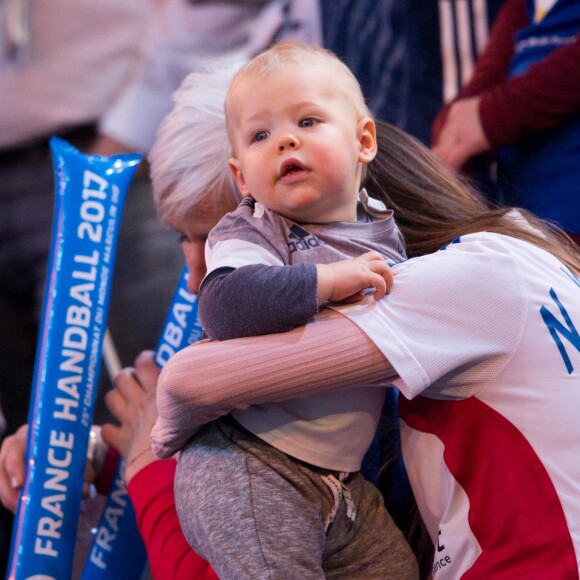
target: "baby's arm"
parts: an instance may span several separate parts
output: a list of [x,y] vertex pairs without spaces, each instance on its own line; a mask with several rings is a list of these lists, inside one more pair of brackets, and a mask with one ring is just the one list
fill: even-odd
[[259,219],[255,218],[255,207],[248,202],[223,218],[209,236],[207,249],[208,273],[199,290],[199,311],[202,324],[209,337],[216,341],[288,331],[308,323],[318,312],[319,306],[329,300],[338,301],[349,297],[351,301],[362,298],[361,289],[376,287],[375,296],[381,298],[390,286],[390,271],[383,258],[377,252],[369,252],[359,257],[329,265],[319,265],[304,263],[288,265],[288,248],[284,220],[272,212],[264,214]]
[[287,331],[307,323],[318,313],[318,307],[328,301],[345,301],[352,302],[362,298],[362,289],[375,288],[374,297],[378,300],[391,290],[393,275],[385,260],[378,252],[370,251],[358,257],[329,264],[299,264],[288,266],[249,265],[238,268],[221,268],[211,273],[203,283],[199,293],[199,306],[202,323],[210,338],[222,340]]
[[260,264],[255,264],[236,268],[221,268],[212,272],[204,281],[199,292],[199,305],[200,317],[204,328],[209,337],[216,340],[223,340],[281,332],[285,332],[308,322],[318,313],[317,290],[317,270],[313,264],[299,264],[291,266],[271,266]]

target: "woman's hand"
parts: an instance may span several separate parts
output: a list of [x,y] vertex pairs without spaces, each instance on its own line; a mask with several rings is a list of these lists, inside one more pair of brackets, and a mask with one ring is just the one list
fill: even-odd
[[134,368],[127,368],[122,370],[115,379],[115,388],[107,393],[105,398],[107,406],[120,424],[119,426],[109,424],[103,425],[101,433],[104,440],[118,450],[125,460],[126,471],[125,476],[127,482],[139,471],[147,465],[155,460],[150,443],[150,432],[157,418],[157,412],[155,399],[158,379],[160,372],[154,361],[154,354],[151,350],[140,354],[136,360]]
[[[28,434],[28,425],[24,424],[15,433],[4,440],[0,449],[0,501],[6,508],[14,513],[17,507],[20,492],[24,484],[26,473],[26,466],[25,462],[27,438]],[[95,472],[91,461],[87,460],[85,468],[85,479],[83,483],[83,498],[87,498],[90,493],[90,488],[95,478]]]

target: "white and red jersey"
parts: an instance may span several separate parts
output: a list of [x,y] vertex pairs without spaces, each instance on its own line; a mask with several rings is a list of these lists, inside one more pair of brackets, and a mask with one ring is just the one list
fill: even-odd
[[454,578],[578,578],[580,557],[580,279],[550,254],[526,242],[498,234],[482,233],[467,235],[434,254],[407,261],[399,266],[392,293],[381,301],[338,308],[373,339],[400,376],[395,383],[405,398],[399,397],[404,459],[419,507],[435,546],[434,579]]

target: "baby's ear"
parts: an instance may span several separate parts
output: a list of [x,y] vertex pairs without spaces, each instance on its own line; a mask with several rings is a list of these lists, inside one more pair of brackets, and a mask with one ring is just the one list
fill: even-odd
[[359,156],[359,161],[366,164],[373,160],[377,152],[376,127],[375,122],[369,117],[364,117],[358,122],[357,129],[357,133],[360,147]]
[[238,187],[243,197],[248,197],[251,195],[247,187],[239,162],[236,158],[233,157],[228,160],[228,165],[232,173]]

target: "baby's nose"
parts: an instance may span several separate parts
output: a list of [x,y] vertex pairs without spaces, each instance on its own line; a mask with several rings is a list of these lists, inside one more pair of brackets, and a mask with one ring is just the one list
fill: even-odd
[[279,149],[282,153],[286,148],[296,148],[298,143],[297,139],[292,135],[290,134],[285,136],[280,140],[279,145]]

